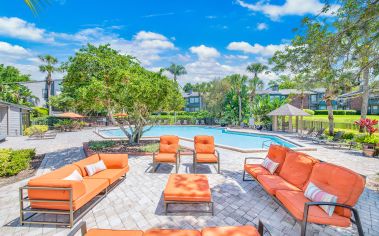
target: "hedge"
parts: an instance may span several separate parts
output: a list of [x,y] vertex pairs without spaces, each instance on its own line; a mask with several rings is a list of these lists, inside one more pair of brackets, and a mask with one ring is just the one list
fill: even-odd
[[[355,110],[333,110],[333,114],[336,115],[356,115],[357,113],[357,111]],[[328,110],[314,110],[314,115],[328,115]]]
[[304,109],[304,111],[311,115],[315,115],[315,111],[308,109]]
[[11,176],[16,175],[20,172],[24,170],[29,168],[30,164],[30,161],[34,158],[36,154],[34,149],[24,149],[20,150],[4,149],[0,149],[0,175],[1,177],[6,176]]

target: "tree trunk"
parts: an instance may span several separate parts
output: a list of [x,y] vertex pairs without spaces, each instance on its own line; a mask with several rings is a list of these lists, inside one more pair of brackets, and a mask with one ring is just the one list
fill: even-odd
[[303,111],[304,105],[304,95],[302,92],[300,96],[301,100],[301,108]]
[[51,95],[51,87],[52,81],[51,74],[49,71],[47,79],[47,97],[48,109],[48,113],[50,117],[52,114],[52,107],[50,103],[49,103]]
[[242,95],[238,94],[238,99],[239,113],[239,124],[238,124],[239,126],[242,120],[242,103],[241,99],[242,101],[241,96]]
[[[361,118],[365,119],[368,111],[369,90],[369,68],[365,68],[362,73],[363,85],[362,97],[361,114]],[[362,127],[360,127],[360,131],[361,133],[364,132],[364,128]]]
[[327,99],[326,102],[328,112],[329,128],[329,135],[334,135],[334,121],[333,110],[332,101],[331,99]]

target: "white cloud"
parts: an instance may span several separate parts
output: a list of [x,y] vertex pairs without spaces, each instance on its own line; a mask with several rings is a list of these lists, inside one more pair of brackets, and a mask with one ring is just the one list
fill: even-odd
[[265,23],[258,23],[257,25],[257,29],[260,31],[267,30],[268,29],[268,25]]
[[220,53],[216,49],[212,47],[208,47],[204,45],[199,45],[201,46],[194,46],[190,48],[190,51],[198,56],[199,60],[207,60],[219,57],[220,55]]
[[237,60],[235,59],[240,60],[247,60],[249,57],[246,55],[224,55],[224,58],[230,60]]
[[12,45],[6,42],[1,42],[0,40],[0,56],[3,57],[8,57],[8,59],[13,59],[22,58],[30,55],[30,52],[26,49],[20,46],[16,45]]
[[[283,5],[277,5],[271,4],[267,1],[260,1],[254,4],[247,3],[241,0],[236,0],[237,4],[254,12],[261,12],[269,17],[273,20],[278,20],[280,17],[288,15],[296,15],[301,16],[306,14],[310,14],[315,15],[320,14],[324,4],[317,0],[286,0]],[[332,12],[338,9],[338,5],[331,5],[331,10]],[[326,13],[329,15],[332,13]]]
[[44,29],[37,28],[34,23],[29,23],[19,18],[15,17],[0,17],[0,35],[3,36],[31,41],[40,42],[53,42],[54,40],[53,38],[47,35]]
[[247,42],[242,41],[240,42],[231,42],[227,47],[227,49],[234,51],[241,51],[245,53],[247,53],[259,55],[265,57],[269,57],[273,55],[277,50],[282,50],[284,49],[286,45],[285,44],[281,44],[277,45],[270,44],[266,46],[263,46],[257,43],[253,45],[252,45]]

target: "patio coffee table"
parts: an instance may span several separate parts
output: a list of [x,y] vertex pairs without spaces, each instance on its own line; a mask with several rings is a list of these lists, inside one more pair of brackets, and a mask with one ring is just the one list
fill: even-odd
[[214,210],[214,206],[209,185],[207,176],[199,174],[170,174],[167,184],[164,191],[164,206],[165,214],[170,213],[174,213],[168,211],[168,204],[207,204],[209,209],[210,210],[204,211],[174,211],[177,212],[198,212],[211,213],[213,216]]

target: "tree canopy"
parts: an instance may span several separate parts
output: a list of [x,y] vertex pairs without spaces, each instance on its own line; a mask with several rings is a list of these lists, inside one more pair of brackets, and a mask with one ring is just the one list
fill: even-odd
[[17,104],[30,106],[34,105],[32,103],[33,99],[37,99],[26,86],[18,83],[19,82],[25,82],[30,81],[30,76],[23,74],[16,68],[12,66],[5,66],[2,64],[0,64],[0,100]]
[[[148,118],[152,112],[157,112],[163,110],[178,110],[183,107],[184,101],[179,91],[178,84],[159,73],[148,71],[139,64],[136,59],[131,56],[121,54],[107,45],[96,46],[89,44],[77,52],[74,57],[70,57],[68,61],[63,64],[63,68],[67,73],[62,82],[62,92],[58,99],[57,103],[62,102],[64,105],[81,112],[88,113],[97,113],[100,111],[106,112],[110,119],[115,123],[119,125],[131,142],[138,142],[143,133],[143,128],[149,124]],[[122,122],[118,122],[113,116],[116,112],[125,112],[128,114],[126,123],[130,128],[124,129]]]

